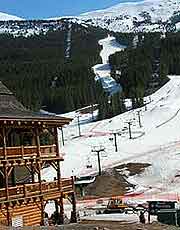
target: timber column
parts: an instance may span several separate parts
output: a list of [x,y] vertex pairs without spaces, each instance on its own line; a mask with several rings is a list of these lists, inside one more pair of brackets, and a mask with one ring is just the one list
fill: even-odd
[[[58,186],[60,194],[59,203],[60,208],[59,219],[60,224],[64,224],[64,211],[63,196],[62,185],[61,178],[60,165],[60,161],[61,160],[57,159],[57,172]],[[58,135],[58,127],[54,127],[54,135],[55,139],[56,151],[56,155],[58,159],[60,156],[59,148]],[[57,202],[56,200],[55,203]]]
[[75,191],[74,180],[74,176],[70,177],[72,178],[72,184],[74,193],[73,191],[72,196],[72,206],[71,219],[71,223],[77,223],[77,219],[76,208],[76,198]]
[[35,131],[36,136],[37,152],[38,159],[36,165],[37,163],[38,179],[39,187],[41,198],[40,196],[41,208],[41,224],[43,227],[44,223],[44,209],[45,209],[43,196],[42,192],[42,188],[41,173],[41,152],[40,143],[39,130],[37,127]]
[[[5,184],[6,196],[6,200],[9,201],[9,195],[8,180],[8,172],[7,157],[7,152],[6,137],[6,130],[4,126],[2,130],[3,138],[3,150],[4,158],[5,162],[3,166],[4,168],[4,180]],[[9,207],[9,202],[7,202],[6,205],[7,219],[7,223],[9,227],[11,224],[11,217]]]

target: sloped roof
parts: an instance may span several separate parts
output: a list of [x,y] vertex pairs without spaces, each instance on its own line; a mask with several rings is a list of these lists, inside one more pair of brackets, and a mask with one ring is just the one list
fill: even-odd
[[0,95],[12,95],[13,94],[0,80]]
[[68,124],[71,120],[72,119],[51,115],[43,114],[39,112],[34,112],[27,109],[20,103],[9,89],[0,81],[0,120],[38,120],[43,121],[43,120],[57,123]]

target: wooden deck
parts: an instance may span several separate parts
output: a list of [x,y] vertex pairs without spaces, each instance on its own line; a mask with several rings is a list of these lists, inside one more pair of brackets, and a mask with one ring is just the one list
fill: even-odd
[[60,189],[58,183],[58,181],[48,182],[42,182],[40,186],[40,183],[26,184],[22,185],[18,185],[14,187],[9,187],[8,190],[8,198],[6,195],[6,189],[4,188],[0,189],[0,203],[10,202],[28,198],[39,197],[43,196],[45,200],[48,200],[57,198],[61,196],[61,191],[64,193],[65,194],[69,194],[73,192],[73,185],[71,177],[66,179],[62,179],[61,182],[61,190]]
[[[6,157],[7,159],[24,158],[30,158],[34,157],[34,158],[38,157],[38,150],[37,146],[18,146],[16,147],[6,147]],[[57,156],[56,145],[47,145],[43,146],[40,146],[40,157],[55,157]],[[4,150],[1,146],[0,151],[0,159],[4,159],[5,153],[4,155]],[[63,160],[63,156],[61,153],[60,155],[62,158]]]

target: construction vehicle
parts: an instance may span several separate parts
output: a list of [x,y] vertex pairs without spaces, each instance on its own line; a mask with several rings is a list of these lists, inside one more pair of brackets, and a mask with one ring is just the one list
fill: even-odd
[[118,197],[112,197],[108,202],[107,208],[104,211],[105,214],[112,213],[123,213],[128,206],[125,204],[123,202],[122,198]]

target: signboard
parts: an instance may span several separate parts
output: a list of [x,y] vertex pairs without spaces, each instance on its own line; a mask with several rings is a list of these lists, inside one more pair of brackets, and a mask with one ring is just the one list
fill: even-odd
[[157,215],[157,213],[159,210],[168,209],[175,209],[175,205],[176,201],[150,201],[148,202],[149,204],[149,214],[152,215]]
[[19,227],[23,227],[23,216],[16,216],[12,218],[12,227],[16,227],[15,228]]

